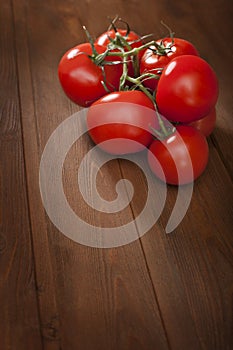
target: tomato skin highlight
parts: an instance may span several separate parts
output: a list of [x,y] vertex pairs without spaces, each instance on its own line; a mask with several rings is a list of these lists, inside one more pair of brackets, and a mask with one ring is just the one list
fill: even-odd
[[[140,66],[140,74],[147,73],[157,74],[160,75],[162,70],[156,72],[156,69],[162,69],[174,58],[183,55],[192,55],[199,56],[198,52],[194,45],[188,41],[180,38],[173,38],[173,44],[170,51],[163,55],[153,53],[153,51],[149,48],[145,51],[141,59]],[[144,79],[143,85],[155,92],[158,84],[158,79],[152,78],[148,79]],[[167,37],[163,39],[156,40],[156,42],[159,46],[162,42],[167,49],[171,45],[172,41],[172,37]],[[152,49],[156,50],[156,46],[151,46]]]
[[208,63],[200,57],[191,55],[183,55],[173,59],[164,69],[159,80],[157,89],[156,100],[159,111],[164,117],[173,122],[189,123],[202,118],[207,115],[217,102],[218,94],[218,81],[215,73]]
[[93,141],[103,150],[111,154],[124,154],[133,153],[141,151],[150,144],[153,140],[150,127],[157,129],[158,127],[158,123],[153,103],[150,100],[144,93],[135,90],[133,91],[124,91],[111,93],[92,104],[88,111],[87,118],[87,125],[89,134]]
[[[196,129],[190,126],[178,126],[174,134],[170,135],[167,139],[161,141],[159,140],[154,140],[150,146],[148,153],[148,163],[153,173],[164,182],[164,176],[167,183],[174,185],[181,185],[191,183],[201,175],[205,169],[208,161],[208,153],[209,155],[208,145],[205,137]],[[157,161],[160,163],[163,173],[158,165]],[[177,176],[179,172],[180,177]]]
[[[106,79],[106,84],[109,90],[112,91],[117,90],[119,86],[119,80],[122,73],[122,64],[110,65],[104,65],[105,78],[104,78],[102,69],[93,62],[87,55],[92,55],[92,49],[90,43],[83,43],[72,48],[65,53],[61,59],[58,66],[58,74],[61,85],[67,96],[74,102],[80,106],[87,107],[99,98],[107,94],[107,92],[101,82]],[[105,47],[99,45],[95,45],[96,50],[99,54],[105,52]],[[105,58],[108,60],[119,61],[119,58],[115,56]]]

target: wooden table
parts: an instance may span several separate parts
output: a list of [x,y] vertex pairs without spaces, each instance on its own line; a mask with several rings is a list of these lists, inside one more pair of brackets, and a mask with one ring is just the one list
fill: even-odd
[[[151,350],[171,349],[176,350],[222,350],[233,349],[232,334],[232,290],[233,285],[232,224],[232,176],[233,170],[232,135],[233,131],[232,114],[233,107],[232,60],[233,45],[232,34],[232,2],[228,0],[155,1],[151,0],[87,1],[59,1],[14,0],[1,2],[1,56],[0,183],[1,196],[0,213],[0,350],[104,350]],[[83,24],[96,36],[105,30],[109,23],[107,17],[118,14],[131,24],[132,29],[141,34],[154,33],[156,38],[166,35],[166,30],[160,23],[161,19],[175,30],[177,36],[192,41],[202,55],[215,70],[220,82],[220,94],[217,106],[217,128],[209,139],[210,157],[206,171],[195,183],[191,204],[184,219],[173,233],[167,235],[164,229],[173,208],[177,191],[175,187],[168,187],[166,205],[160,218],[146,234],[130,244],[111,249],[100,249],[79,244],[69,239],[54,226],[48,217],[42,204],[39,187],[39,166],[43,150],[52,132],[65,120],[80,109],[65,96],[58,82],[57,66],[61,56],[69,48],[84,41]],[[67,197],[72,208],[86,220],[100,226],[116,226],[134,219],[140,212],[146,199],[147,186],[144,174],[135,164],[126,160],[114,160],[104,166],[98,179],[100,193],[106,200],[112,200],[116,197],[115,186],[118,180],[125,177],[134,183],[135,195],[130,205],[118,214],[102,214],[98,216],[82,201],[75,181],[80,157],[93,146],[87,135],[71,148],[64,165],[63,182]]]

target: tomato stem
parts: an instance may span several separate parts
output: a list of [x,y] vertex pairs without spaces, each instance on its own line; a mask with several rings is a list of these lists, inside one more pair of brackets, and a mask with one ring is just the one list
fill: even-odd
[[121,90],[119,91],[124,90],[126,80],[128,76],[127,73],[128,75],[128,69],[127,62],[128,64],[127,57],[125,56],[123,56],[123,72],[121,76],[120,81],[119,90]]
[[130,51],[132,50],[132,48],[127,40],[118,32],[116,32],[116,38],[118,42],[119,42],[121,47],[125,47],[124,46]]
[[142,50],[146,48],[147,48],[155,43],[155,41],[151,41],[147,43],[140,46],[141,47],[133,48],[133,50],[130,45],[130,49],[131,48],[130,51],[119,52],[111,51],[113,52],[109,51],[108,54],[110,56],[119,56],[123,57],[124,55],[127,56],[136,55]]
[[88,40],[92,48],[93,56],[96,56],[94,57],[98,56],[98,54],[95,48],[93,39],[92,38],[90,34],[84,25],[83,28],[87,37]]
[[134,84],[138,87],[139,87],[141,91],[143,91],[146,95],[153,103],[154,105],[155,101],[153,97],[149,91],[148,91],[146,87],[144,87],[139,78],[133,78],[129,76],[127,76],[126,79],[130,82]]
[[170,128],[166,127],[164,122],[158,110],[157,105],[155,99],[152,94],[148,91],[146,87],[144,87],[139,78],[134,78],[127,76],[126,79],[131,82],[143,92],[152,102],[154,106],[159,125],[161,131],[155,130],[155,129],[151,127],[155,136],[160,139],[164,139],[171,135],[171,134],[175,132],[176,128],[174,127]]
[[115,32],[116,33],[117,32],[117,28],[116,28],[115,24],[118,20],[119,19],[119,15],[116,15],[113,20],[110,20],[110,27],[109,25],[108,30],[109,32],[112,28]]
[[129,35],[130,31],[131,30],[129,25],[128,22],[124,21],[122,18],[118,18],[118,21],[124,23],[126,26],[126,35],[125,36],[127,37]]
[[172,46],[174,43],[174,34],[175,34],[168,25],[161,20],[161,22],[160,22],[169,32],[170,37],[172,40]]

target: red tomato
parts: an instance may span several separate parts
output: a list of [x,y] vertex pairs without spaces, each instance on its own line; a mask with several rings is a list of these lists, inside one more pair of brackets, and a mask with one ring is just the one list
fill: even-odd
[[[127,42],[129,43],[132,48],[138,47],[142,45],[142,42],[139,35],[132,31],[129,32],[127,36],[127,30],[125,29],[117,29],[117,31],[120,35],[124,37]],[[95,42],[99,45],[104,46],[106,46],[111,42],[110,39],[115,39],[116,37],[116,33],[113,29],[106,32],[105,32],[98,37]]]
[[134,90],[132,91],[127,91],[115,92],[99,99],[99,100],[92,104],[88,111],[87,118],[87,124],[89,133],[94,142],[105,151],[112,154],[124,154],[137,152],[142,150],[152,142],[153,138],[151,134],[151,127],[158,129],[158,124],[154,106],[150,99],[142,92]]
[[159,80],[157,89],[156,100],[159,111],[162,115],[170,121],[188,123],[202,118],[208,114],[215,105],[218,97],[218,83],[217,78],[213,70],[207,62],[197,56],[189,55],[183,55],[173,59],[164,69]]
[[193,127],[200,131],[205,137],[208,137],[213,131],[215,127],[216,123],[216,110],[214,107],[209,114],[203,118],[194,122],[188,124],[188,125]]
[[[92,49],[90,43],[83,43],[67,51],[62,58],[58,67],[58,73],[61,84],[66,95],[74,102],[81,106],[86,107],[90,106],[95,101],[99,98],[107,94],[105,89],[101,82],[105,80],[107,88],[111,91],[117,90],[119,87],[119,80],[122,73],[122,64],[110,65],[104,65],[104,75],[101,67],[96,65],[87,55],[92,55]],[[105,52],[106,48],[95,44],[95,49],[99,54]],[[115,56],[106,57],[107,60],[119,61],[119,58]]]
[[[183,39],[177,38],[173,38],[173,45],[171,36],[166,38],[157,40],[156,43],[161,47],[157,48],[154,46],[152,46],[145,51],[142,57],[140,65],[140,74],[146,73],[150,73],[160,75],[164,67],[174,58],[183,55],[192,55],[199,56],[198,52],[194,46],[190,42]],[[143,84],[149,88],[153,91],[157,88],[158,80],[159,79],[151,78],[145,80]]]
[[[127,35],[127,30],[125,29],[117,29],[117,31],[120,35],[124,37],[128,44],[130,45],[131,49],[139,47],[143,44],[141,39],[139,35],[132,31],[130,31]],[[108,47],[106,46],[111,42],[110,39],[115,39],[117,44],[120,46],[123,46],[126,51],[129,51],[130,49],[120,43],[119,39],[116,40],[116,31],[112,29],[102,34],[97,38],[95,42],[99,45]],[[132,62],[129,62],[128,67],[128,75],[132,77],[134,76],[134,70]],[[142,56],[144,52],[144,50],[141,50],[138,55],[139,61]],[[119,51],[117,48],[115,51]]]
[[[199,131],[192,127],[188,126],[178,126],[174,134],[172,134],[164,140],[154,140],[150,146],[148,153],[148,159],[149,165],[153,173],[159,178],[166,181],[168,184],[179,185],[190,183],[192,182],[201,175],[206,167],[208,160],[208,145],[206,139]],[[159,161],[160,167],[158,164]]]

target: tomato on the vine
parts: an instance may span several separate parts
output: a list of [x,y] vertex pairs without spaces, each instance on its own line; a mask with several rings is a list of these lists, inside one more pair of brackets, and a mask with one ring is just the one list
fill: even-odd
[[208,161],[208,153],[209,155],[208,145],[205,137],[196,129],[190,126],[178,126],[175,132],[163,140],[154,140],[150,146],[148,152],[148,159],[149,165],[152,171],[159,179],[164,180],[169,184],[179,185],[191,183],[201,175],[205,169]]
[[208,115],[203,118],[188,124],[188,125],[193,127],[200,131],[205,137],[208,137],[213,131],[215,127],[216,123],[216,108],[213,108]]
[[140,74],[151,73],[157,75],[158,77],[146,78],[143,83],[146,87],[151,89],[152,91],[156,90],[158,82],[159,76],[160,76],[164,67],[174,58],[183,55],[192,55],[199,56],[198,52],[194,45],[188,41],[180,38],[175,38],[167,37],[163,39],[156,40],[156,46],[150,46],[144,53],[141,59],[140,64]]
[[153,141],[153,137],[151,134],[151,128],[158,129],[158,123],[154,106],[150,99],[142,92],[134,90],[132,91],[123,91],[110,93],[110,94],[99,99],[99,100],[92,104],[87,113],[87,125],[89,134],[94,142],[105,151],[112,154],[124,154],[138,152],[144,149]]
[[[96,64],[90,57],[93,53],[92,48],[90,43],[83,43],[67,51],[60,60],[58,68],[58,73],[61,85],[67,96],[74,102],[81,106],[86,107],[90,106],[95,101],[99,98],[107,94],[106,87],[110,92],[119,89],[119,82],[122,72],[122,63],[118,63],[120,59],[115,56],[109,56],[105,57],[105,61],[112,61],[116,63],[112,65],[105,65],[101,66]],[[97,54],[105,53],[106,47],[95,44],[94,46]],[[105,83],[106,89],[104,86]]]
[[208,63],[200,57],[191,55],[183,55],[173,59],[164,69],[159,80],[156,95],[156,100],[159,111],[164,117],[173,122],[179,122],[188,123],[202,118],[208,114],[215,105],[218,97],[218,81],[215,73]]
[[[126,29],[123,29],[117,28],[117,32],[124,38],[131,47],[132,48],[139,47],[142,45],[142,41],[140,40],[140,36],[133,31],[131,31],[130,29],[129,34]],[[102,46],[107,46],[111,41],[111,39],[116,39],[116,30],[115,32],[114,28],[103,33],[96,39],[95,43]],[[128,48],[126,47],[126,49],[130,49]]]
[[[114,43],[120,47],[123,47],[125,51],[129,51],[132,49],[140,47],[143,43],[140,36],[133,31],[128,31],[124,29],[117,28],[117,31],[113,29],[107,31],[103,33],[96,39],[95,43],[99,45],[107,47],[111,42],[114,39]],[[128,74],[133,77],[135,74],[133,65],[132,61],[128,61]],[[138,58],[140,62],[140,60],[145,50],[142,50],[138,52]],[[115,51],[120,51],[116,47]],[[122,40],[123,37],[123,42]]]

